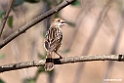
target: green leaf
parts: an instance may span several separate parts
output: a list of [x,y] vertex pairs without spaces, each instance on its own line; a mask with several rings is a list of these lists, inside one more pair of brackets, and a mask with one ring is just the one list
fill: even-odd
[[4,54],[0,54],[0,59],[2,59],[6,56]]
[[45,71],[44,67],[42,65],[40,68],[39,66],[37,73],[40,73]]
[[24,2],[24,0],[14,0],[14,2],[12,8],[22,5]]
[[1,79],[0,79],[0,83],[6,83]]
[[13,28],[13,16],[9,16],[8,21],[7,22],[9,27],[12,28]]
[[55,72],[54,68],[53,70],[49,71],[46,72],[52,76]]
[[4,11],[0,11],[0,19],[4,18],[3,17],[4,14],[5,16],[6,11],[2,10]]
[[81,5],[79,1],[77,0],[73,2],[70,4],[73,6],[80,6]]
[[54,16],[56,17],[54,18],[57,18],[59,17],[59,12],[58,12],[57,13],[56,12]]
[[71,26],[74,27],[76,26],[75,23],[69,22],[67,21],[66,23]]
[[44,36],[45,38],[45,34],[46,34],[44,30],[41,34],[43,38]]
[[50,6],[54,4],[51,0],[41,0],[46,3]]
[[65,54],[69,52],[71,50],[67,49],[62,51],[60,51],[64,54]]
[[34,79],[35,78],[26,78],[28,79],[24,79],[23,82],[24,83],[36,83]]

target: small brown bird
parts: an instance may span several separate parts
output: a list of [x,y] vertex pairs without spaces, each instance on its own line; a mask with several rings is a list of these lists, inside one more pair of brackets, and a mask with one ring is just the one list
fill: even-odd
[[45,68],[45,71],[51,71],[54,67],[54,63],[52,58],[52,54],[55,53],[61,58],[63,57],[61,55],[57,53],[57,50],[60,48],[63,36],[63,34],[61,30],[61,28],[65,23],[66,22],[62,19],[58,18],[56,18],[52,23],[49,29],[46,33],[46,35],[44,41],[44,46],[47,52],[46,61],[44,68]]

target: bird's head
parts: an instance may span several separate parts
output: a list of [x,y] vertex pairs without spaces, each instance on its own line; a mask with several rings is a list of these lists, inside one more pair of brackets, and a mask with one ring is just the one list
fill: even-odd
[[59,28],[65,24],[65,20],[64,20],[60,18],[58,18],[54,19],[54,21],[52,22],[52,26],[59,27]]

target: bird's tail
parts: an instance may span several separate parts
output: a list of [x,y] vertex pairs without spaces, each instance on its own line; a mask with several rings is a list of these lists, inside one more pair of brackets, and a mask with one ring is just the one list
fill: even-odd
[[45,71],[50,71],[54,69],[54,63],[52,57],[52,53],[47,53],[45,67],[44,65]]

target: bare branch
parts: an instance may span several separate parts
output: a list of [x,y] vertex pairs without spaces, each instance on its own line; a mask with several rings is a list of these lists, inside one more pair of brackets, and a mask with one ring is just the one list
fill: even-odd
[[4,27],[8,17],[11,10],[12,5],[14,1],[15,0],[11,0],[9,3],[8,9],[6,13],[2,24],[0,30],[0,37],[1,37]]
[[[116,55],[112,54],[114,55],[91,55],[79,56],[71,57],[60,59],[58,58],[54,59],[54,64],[58,65],[71,63],[82,62],[98,61],[106,61],[104,60],[111,61],[124,61],[124,55],[120,54],[122,55]],[[45,60],[38,60],[40,61],[35,61],[23,62],[19,63],[9,64],[1,66],[0,67],[0,72],[4,72],[7,71],[20,69],[25,68],[33,67],[44,66],[45,62]]]
[[63,2],[54,8],[50,10],[44,14],[37,17],[23,26],[17,30],[4,40],[2,40],[4,41],[0,43],[0,49],[10,42],[11,41],[17,37],[21,34],[23,33],[30,28],[32,28],[30,27],[38,23],[44,19],[50,16],[59,11],[71,3],[77,0],[64,0]]

